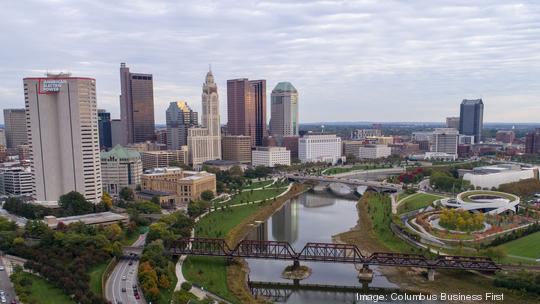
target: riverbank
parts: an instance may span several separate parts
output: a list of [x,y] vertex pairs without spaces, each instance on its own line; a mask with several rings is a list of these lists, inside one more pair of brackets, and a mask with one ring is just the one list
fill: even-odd
[[[303,185],[293,184],[288,191],[277,197],[258,202],[247,202],[236,205],[229,205],[211,212],[200,218],[195,229],[195,235],[200,237],[219,238],[225,238],[230,247],[235,246],[251,230],[253,221],[264,220],[269,217],[291,198],[307,190]],[[247,267],[242,259],[228,264],[225,258],[215,257],[188,257],[182,264],[182,272],[187,280],[212,292],[234,303],[259,303],[251,295],[246,283]]]
[[[482,294],[489,293],[504,293],[506,302],[516,301],[516,303],[537,303],[537,299],[532,296],[519,294],[516,292],[493,286],[493,278],[470,271],[444,270],[437,270],[435,281],[429,282],[425,276],[425,269],[417,268],[379,267],[381,273],[392,283],[398,285],[400,289],[437,295],[441,293]],[[395,251],[395,246],[389,246],[381,239],[377,232],[386,229],[388,233],[392,233],[389,227],[383,227],[378,223],[374,223],[372,219],[373,215],[370,216],[370,207],[369,200],[378,199],[372,194],[366,194],[357,202],[358,218],[358,224],[350,230],[339,234],[334,237],[335,242],[353,244],[360,248],[363,255],[368,255],[374,252],[387,251]],[[454,301],[453,303],[470,303],[468,302]]]

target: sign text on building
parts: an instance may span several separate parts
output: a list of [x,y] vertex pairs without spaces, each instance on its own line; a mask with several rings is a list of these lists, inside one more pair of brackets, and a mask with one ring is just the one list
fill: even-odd
[[66,83],[66,79],[40,79],[40,93],[43,94],[47,94],[59,92],[62,86],[62,85]]

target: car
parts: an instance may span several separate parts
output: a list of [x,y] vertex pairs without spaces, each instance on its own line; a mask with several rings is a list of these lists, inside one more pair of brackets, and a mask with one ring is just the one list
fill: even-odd
[[121,290],[122,292],[126,292],[126,288],[124,286]]
[[11,304],[17,304],[17,302],[14,298],[11,302]]
[[5,292],[2,290],[0,290],[0,297],[5,297]]
[[133,265],[133,261],[131,261],[127,264],[130,266]]
[[126,279],[127,279],[125,275],[123,276],[122,277],[122,281],[126,281]]
[[139,294],[138,293],[134,295],[137,300],[141,299],[140,298]]
[[5,269],[5,267],[4,266],[0,266],[0,271],[4,271]]
[[0,303],[7,303],[7,300],[5,296],[0,298]]

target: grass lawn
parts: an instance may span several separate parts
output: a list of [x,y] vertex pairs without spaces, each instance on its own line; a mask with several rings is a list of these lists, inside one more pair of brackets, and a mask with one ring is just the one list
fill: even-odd
[[29,303],[46,304],[74,304],[75,302],[68,296],[63,293],[63,291],[54,286],[44,279],[34,275],[27,273],[22,274],[32,282],[30,290]]
[[255,189],[265,187],[273,183],[273,180],[265,180],[261,181],[256,181],[251,184],[252,185],[247,184],[242,187],[243,190],[251,189]]
[[[190,256],[183,262],[183,272],[187,280],[198,285],[202,286],[232,302],[237,303],[238,301],[228,289],[227,284],[227,280],[226,259],[218,257],[200,257]],[[197,223],[196,230],[196,236],[202,237],[219,238],[223,238],[227,233],[244,219],[260,208],[260,204],[252,204],[239,207],[232,207],[216,211],[204,217]]]
[[397,201],[399,202],[400,200],[412,195],[414,195],[417,193],[410,194],[403,192],[402,192],[398,194],[397,197]]
[[390,227],[392,221],[391,206],[390,198],[386,195],[383,195],[370,193],[365,197],[368,201],[369,213],[372,223],[372,228],[377,238],[377,240],[390,250],[396,252],[409,252],[413,251],[409,245],[399,238],[394,235]]
[[506,249],[508,255],[513,256],[522,257],[532,259],[536,259],[540,258],[540,232],[537,232],[501,245],[502,247]]
[[231,205],[261,200],[265,199],[269,199],[278,195],[282,193],[286,190],[286,187],[282,187],[284,188],[258,190],[248,191],[242,192],[233,196],[232,199],[224,203],[216,203],[215,206],[227,205]]
[[432,202],[443,197],[431,194],[423,193],[417,193],[408,197],[399,205],[398,209],[398,213],[403,213],[415,210],[429,206]]
[[89,272],[90,280],[90,288],[94,293],[98,295],[102,295],[102,278],[105,270],[109,262],[108,260],[108,262],[97,265],[91,268]]

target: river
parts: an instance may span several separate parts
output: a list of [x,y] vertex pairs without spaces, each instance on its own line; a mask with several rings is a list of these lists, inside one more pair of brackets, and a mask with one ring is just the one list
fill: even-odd
[[[325,194],[304,193],[288,202],[271,216],[266,222],[262,223],[247,236],[248,239],[289,242],[297,253],[309,242],[319,242],[332,243],[332,236],[348,230],[356,225],[358,218],[355,200],[346,199]],[[316,284],[350,286],[362,286],[357,277],[357,272],[352,264],[309,262],[301,262],[313,269],[310,277],[300,282],[300,284]],[[273,298],[274,302],[303,304],[307,303],[362,303],[362,301],[356,301],[357,292],[339,292],[335,290],[325,291],[295,289],[295,290],[276,290]],[[268,282],[292,283],[292,281],[281,278],[281,274],[286,266],[292,264],[292,261],[284,261],[248,259],[251,281]],[[379,294],[382,292],[377,288],[382,288],[388,291],[395,291],[397,286],[388,281],[375,267],[373,281],[369,284],[371,291],[364,292]]]

